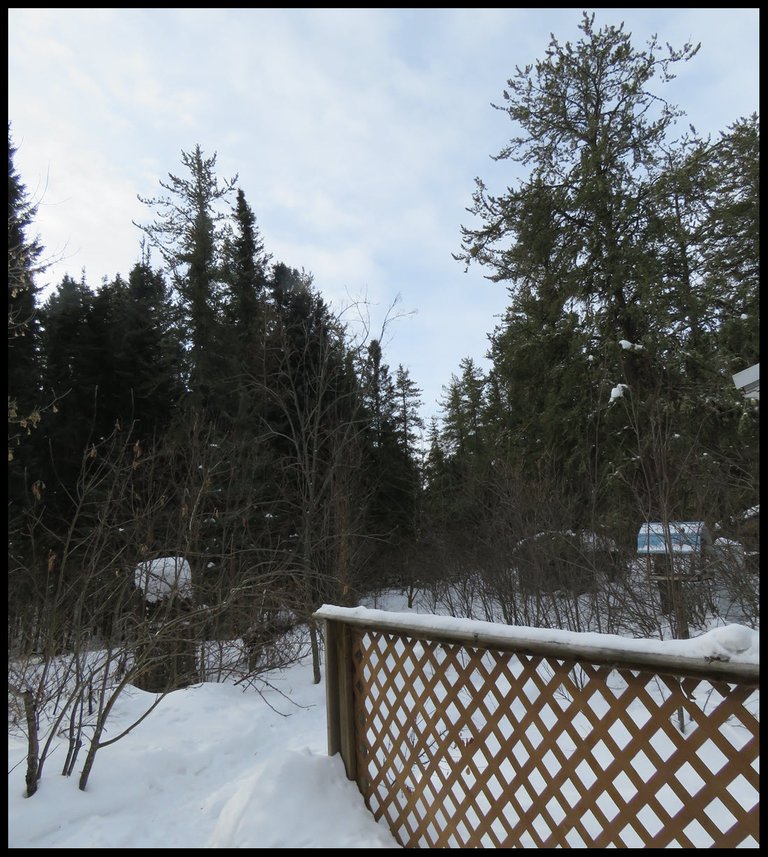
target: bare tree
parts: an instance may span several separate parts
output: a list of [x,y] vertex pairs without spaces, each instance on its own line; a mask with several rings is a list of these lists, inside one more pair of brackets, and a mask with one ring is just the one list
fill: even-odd
[[[217,673],[207,635],[215,629],[231,631],[234,612],[245,612],[251,625],[259,615],[254,606],[265,589],[275,596],[285,577],[275,572],[276,564],[257,563],[233,542],[206,552],[204,520],[217,493],[211,475],[222,462],[215,444],[200,443],[186,472],[168,466],[182,456],[173,437],[146,450],[117,431],[108,439],[87,449],[72,497],[72,512],[64,528],[55,528],[45,514],[44,496],[30,506],[9,535],[9,698],[11,720],[27,737],[27,795],[34,795],[47,760],[62,733],[68,741],[61,773],[71,776],[82,748],[87,747],[79,787],[85,790],[98,750],[128,734],[171,691]],[[275,664],[301,655],[300,643],[282,641],[276,628],[267,645],[253,646],[251,662],[242,636],[226,649],[240,650],[237,678],[251,681]],[[159,599],[136,581],[163,554],[189,561],[191,587]],[[144,687],[156,695],[148,709],[116,736],[105,739],[105,727],[121,695],[129,686]],[[221,581],[215,599],[200,600],[195,582],[213,555],[217,563],[237,570]],[[270,649],[268,658],[254,653]]]

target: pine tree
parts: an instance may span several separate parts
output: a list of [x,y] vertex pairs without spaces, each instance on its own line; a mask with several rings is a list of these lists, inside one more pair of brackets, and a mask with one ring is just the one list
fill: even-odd
[[717,316],[719,346],[726,348],[730,358],[730,369],[735,372],[759,360],[760,227],[759,210],[759,180],[760,148],[759,118],[754,114],[735,123],[708,149],[708,170],[713,185],[710,204],[701,229],[702,256],[707,284]]

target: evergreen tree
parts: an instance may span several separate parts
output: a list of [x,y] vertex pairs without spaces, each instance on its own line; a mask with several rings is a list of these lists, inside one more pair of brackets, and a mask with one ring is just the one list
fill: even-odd
[[364,418],[360,408],[360,394],[346,349],[345,330],[312,287],[311,277],[279,263],[274,266],[270,290],[272,297],[272,316],[267,335],[268,368],[265,386],[259,390],[269,399],[263,425],[271,454],[270,481],[274,498],[270,508],[272,540],[294,582],[298,612],[307,619],[311,633],[315,682],[320,680],[317,630],[310,616],[323,600],[347,602],[359,585],[363,563],[361,551],[367,536],[364,519],[368,496],[363,479]]
[[195,404],[213,413],[219,411],[220,385],[224,369],[221,356],[225,349],[221,323],[223,267],[222,263],[223,227],[228,214],[218,209],[219,204],[228,198],[236,184],[237,176],[220,184],[215,172],[216,154],[206,159],[197,144],[191,153],[182,151],[181,160],[190,175],[186,179],[169,173],[169,182],[159,182],[167,194],[153,198],[138,198],[145,204],[157,210],[157,220],[148,226],[139,226],[147,236],[150,246],[158,248],[167,266],[179,298],[189,338],[189,368],[188,382]]
[[586,489],[584,468],[588,466],[583,440],[589,438],[590,445],[596,442],[597,421],[600,415],[599,395],[609,396],[604,363],[618,356],[619,346],[613,343],[595,351],[575,312],[549,316],[543,302],[530,298],[518,302],[518,308],[508,310],[491,338],[490,356],[494,364],[488,379],[489,403],[486,418],[488,422],[488,442],[493,445],[494,453],[518,462],[522,472],[535,479],[546,474],[566,473],[578,478],[578,483]]
[[[491,279],[509,283],[510,307],[492,339],[493,438],[510,462],[522,462],[531,479],[545,477],[572,490],[591,517],[596,505],[609,515],[623,507],[625,518],[659,503],[650,496],[669,462],[659,457],[659,439],[649,427],[664,425],[671,439],[687,420],[690,437],[695,427],[675,404],[683,376],[700,397],[702,385],[676,357],[689,347],[704,365],[709,355],[704,319],[714,303],[702,283],[704,271],[695,206],[706,191],[700,180],[691,181],[690,168],[705,144],[691,137],[669,143],[675,121],[683,114],[651,89],[655,79],[671,80],[675,64],[691,59],[699,48],[687,43],[680,51],[651,40],[645,50],[636,50],[622,26],[595,29],[593,15],[585,14],[580,25],[583,37],[576,45],[552,38],[544,59],[522,69],[508,82],[503,109],[522,131],[496,157],[528,166],[530,175],[497,197],[478,178],[472,211],[483,225],[464,229],[462,261],[488,266]],[[618,406],[611,396],[615,389],[629,390]],[[578,508],[580,503],[565,501],[562,508]],[[611,475],[622,472],[622,489]]]
[[130,410],[125,403],[121,410],[124,420],[132,416],[133,436],[148,443],[156,433],[169,427],[183,394],[180,382],[182,353],[178,330],[168,288],[162,273],[152,269],[148,255],[142,252],[142,259],[131,269],[124,295],[124,319],[120,321],[120,329],[114,331],[114,342],[119,343],[116,382],[126,395],[130,391]]
[[81,415],[82,424],[90,426],[87,433],[97,439],[109,435],[116,424],[132,433],[134,428],[146,442],[157,428],[166,425],[179,394],[177,383],[178,356],[174,362],[172,333],[170,329],[164,283],[160,274],[152,271],[145,263],[136,263],[126,283],[119,274],[112,282],[105,282],[97,292],[92,292],[83,281],[77,282],[67,275],[44,309],[46,379],[54,395],[71,398],[62,408],[68,413]]
[[227,316],[242,332],[243,337],[248,336],[262,313],[261,303],[269,280],[269,264],[272,257],[266,253],[256,222],[255,216],[247,201],[243,190],[238,188],[234,217],[234,232],[227,239],[224,249],[226,280],[229,291],[227,307]]
[[444,442],[437,417],[431,417],[427,431],[427,449],[424,466],[424,480],[427,488],[438,484],[445,470],[447,454],[444,446]]
[[759,285],[760,262],[759,177],[760,151],[759,118],[754,114],[735,123],[707,151],[707,171],[713,182],[711,201],[702,224],[701,237],[703,264],[712,305],[717,313],[719,347],[726,349],[730,359],[730,367],[734,372],[759,361]]
[[468,458],[480,454],[484,447],[483,435],[486,379],[471,357],[465,357],[460,362],[461,376],[453,374],[442,403],[444,412],[444,436],[450,449],[460,458]]
[[254,215],[242,190],[238,189],[232,224],[225,228],[222,253],[222,305],[220,323],[220,348],[215,412],[209,408],[209,416],[217,418],[207,429],[207,442],[213,442],[220,459],[208,476],[210,508],[201,508],[208,563],[200,575],[211,591],[236,585],[251,568],[270,566],[268,557],[274,556],[276,532],[284,522],[276,519],[275,457],[268,436],[269,393],[267,331],[270,324],[268,255],[261,240]]
[[[650,192],[664,167],[662,144],[681,112],[648,89],[655,76],[670,80],[674,64],[692,58],[699,49],[687,43],[681,50],[662,51],[654,38],[644,51],[635,50],[622,26],[594,29],[594,15],[585,14],[579,27],[585,36],[576,44],[561,45],[553,36],[544,60],[516,71],[503,95],[507,104],[499,108],[522,128],[523,135],[513,138],[495,159],[510,159],[531,167],[530,177],[500,197],[491,196],[478,178],[472,211],[484,224],[478,229],[463,228],[463,260],[490,266],[492,279],[510,282],[512,300],[530,293],[549,305],[552,312],[578,311],[590,331],[605,340],[639,343],[646,330],[646,299],[653,284],[647,280],[646,207]],[[640,382],[643,363],[631,349],[620,354],[621,369],[631,387]]]
[[401,447],[409,459],[415,460],[417,453],[417,445],[424,423],[419,410],[422,404],[421,391],[411,378],[409,372],[400,364],[397,369],[394,384],[395,401],[394,416],[394,425]]
[[93,383],[102,361],[110,359],[86,346],[89,335],[87,326],[95,295],[88,287],[84,276],[78,281],[67,275],[41,308],[42,346],[46,398],[58,402],[56,411],[44,414],[39,441],[44,467],[44,481],[48,487],[49,510],[61,515],[64,522],[71,509],[71,498],[88,444],[97,439],[93,427],[97,391]]
[[8,193],[8,339],[9,437],[9,457],[13,454],[12,446],[16,446],[21,433],[26,434],[27,429],[39,419],[39,409],[42,405],[40,384],[39,345],[40,334],[36,303],[37,289],[34,276],[44,270],[39,260],[43,250],[38,240],[28,234],[36,214],[36,206],[30,202],[27,191],[14,165],[14,156],[17,150],[12,141],[10,122],[8,133],[8,168],[9,172]]
[[224,324],[235,335],[228,345],[227,354],[230,364],[227,372],[232,399],[227,403],[227,412],[241,424],[255,417],[263,410],[263,401],[253,399],[253,386],[248,384],[248,377],[257,378],[263,382],[266,369],[265,354],[265,340],[267,329],[267,294],[271,256],[266,253],[253,212],[247,202],[243,190],[238,188],[234,219],[234,230],[227,238],[224,249],[226,286],[228,292],[224,312]]
[[450,383],[444,388],[442,428],[438,437],[431,436],[431,447],[427,461],[427,486],[425,504],[430,520],[428,528],[437,534],[444,548],[454,553],[459,564],[473,554],[473,543],[483,518],[484,484],[488,474],[490,447],[487,443],[486,404],[487,379],[471,357],[460,360],[460,375],[452,374]]
[[[17,560],[25,549],[11,533],[25,527],[24,514],[35,501],[35,495],[41,495],[45,488],[40,462],[41,437],[36,429],[43,417],[44,407],[54,407],[53,400],[43,397],[40,358],[40,328],[37,305],[37,285],[34,278],[45,268],[40,262],[43,247],[30,233],[36,210],[14,165],[15,148],[9,122],[8,185],[8,477],[9,577],[14,578]],[[22,587],[29,587],[29,580],[21,580]]]
[[367,359],[362,369],[362,382],[364,401],[370,416],[370,423],[373,445],[380,449],[393,434],[395,422],[395,392],[388,365],[383,362],[383,355],[380,343],[377,339],[372,339],[368,347]]
[[168,426],[182,393],[179,379],[181,350],[164,279],[160,272],[152,270],[146,256],[132,268],[127,282],[118,274],[112,282],[105,282],[91,300],[80,336],[78,350],[81,354],[80,384],[88,389],[92,400],[94,434],[98,437],[107,436],[115,427],[126,432],[126,442],[140,439],[148,449],[154,435]]

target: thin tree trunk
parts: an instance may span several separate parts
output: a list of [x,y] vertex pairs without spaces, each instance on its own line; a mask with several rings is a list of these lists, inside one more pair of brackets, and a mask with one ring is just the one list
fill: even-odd
[[22,693],[28,734],[28,742],[26,784],[27,789],[26,797],[31,797],[37,791],[39,775],[39,744],[36,713],[33,695],[29,689]]
[[319,640],[317,628],[316,624],[313,619],[309,619],[309,629],[312,655],[313,677],[313,683],[318,685],[321,681],[320,656]]

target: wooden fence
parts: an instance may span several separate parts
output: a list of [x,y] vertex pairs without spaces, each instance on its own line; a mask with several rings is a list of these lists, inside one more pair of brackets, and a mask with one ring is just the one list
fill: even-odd
[[540,641],[506,627],[489,625],[479,633],[458,624],[454,631],[418,616],[410,616],[324,606],[314,615],[326,622],[326,665],[329,754],[341,753],[349,779],[355,780],[373,817],[385,820],[398,842],[406,847],[759,847],[759,665],[663,655],[645,651]]

